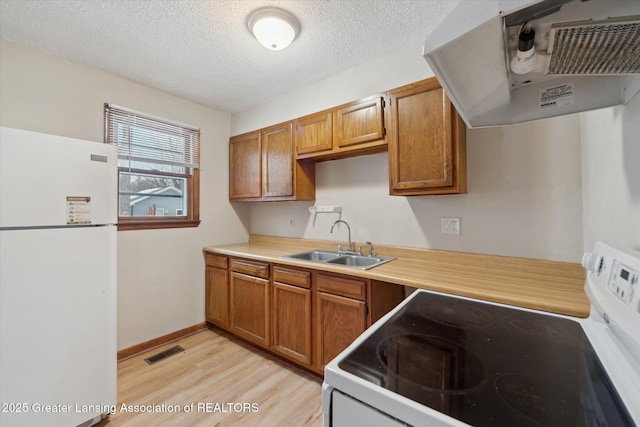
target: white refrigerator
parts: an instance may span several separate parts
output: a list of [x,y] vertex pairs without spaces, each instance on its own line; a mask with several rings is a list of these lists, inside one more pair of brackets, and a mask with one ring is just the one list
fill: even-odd
[[62,427],[89,426],[99,422],[102,415],[115,409],[117,365],[116,322],[117,155],[115,146],[9,128],[0,127],[0,404],[0,425],[9,427],[32,426]]

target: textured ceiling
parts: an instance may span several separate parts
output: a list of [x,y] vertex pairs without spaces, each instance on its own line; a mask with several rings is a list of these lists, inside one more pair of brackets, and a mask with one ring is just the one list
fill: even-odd
[[[455,0],[307,0],[285,1],[245,0],[0,0],[0,38],[28,45],[57,56],[92,66],[143,84],[231,113],[242,111],[266,101],[272,97],[329,77],[345,69],[412,45],[419,46],[424,39],[459,1]],[[246,18],[255,8],[269,5],[284,8],[298,17],[302,27],[301,33],[289,48],[282,51],[269,51],[260,45],[246,29]]]

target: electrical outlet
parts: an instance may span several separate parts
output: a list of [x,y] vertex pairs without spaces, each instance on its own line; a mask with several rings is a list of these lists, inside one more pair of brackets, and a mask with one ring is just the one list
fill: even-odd
[[446,235],[461,235],[461,219],[457,217],[451,218],[441,218],[441,234]]

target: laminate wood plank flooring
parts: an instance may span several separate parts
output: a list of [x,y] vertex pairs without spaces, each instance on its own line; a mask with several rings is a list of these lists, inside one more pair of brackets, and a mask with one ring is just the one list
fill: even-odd
[[[116,413],[100,423],[98,427],[161,426],[265,426],[309,426],[318,427],[322,425],[321,401],[321,379],[311,374],[287,364],[223,332],[206,330],[159,348],[123,361],[118,364],[118,391]],[[143,359],[179,344],[185,351],[151,365],[147,364]]]

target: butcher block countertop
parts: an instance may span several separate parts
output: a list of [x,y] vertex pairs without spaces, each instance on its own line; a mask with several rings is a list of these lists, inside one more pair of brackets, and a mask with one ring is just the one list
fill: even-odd
[[282,256],[314,249],[337,250],[337,242],[331,241],[252,235],[247,243],[203,247],[204,251],[225,255],[248,258],[267,262],[333,272],[446,293],[572,316],[585,317],[589,316],[589,301],[584,291],[585,271],[579,264],[574,263],[426,249],[374,245],[374,255],[391,256],[398,258],[369,270],[360,270],[339,266],[278,258]]

